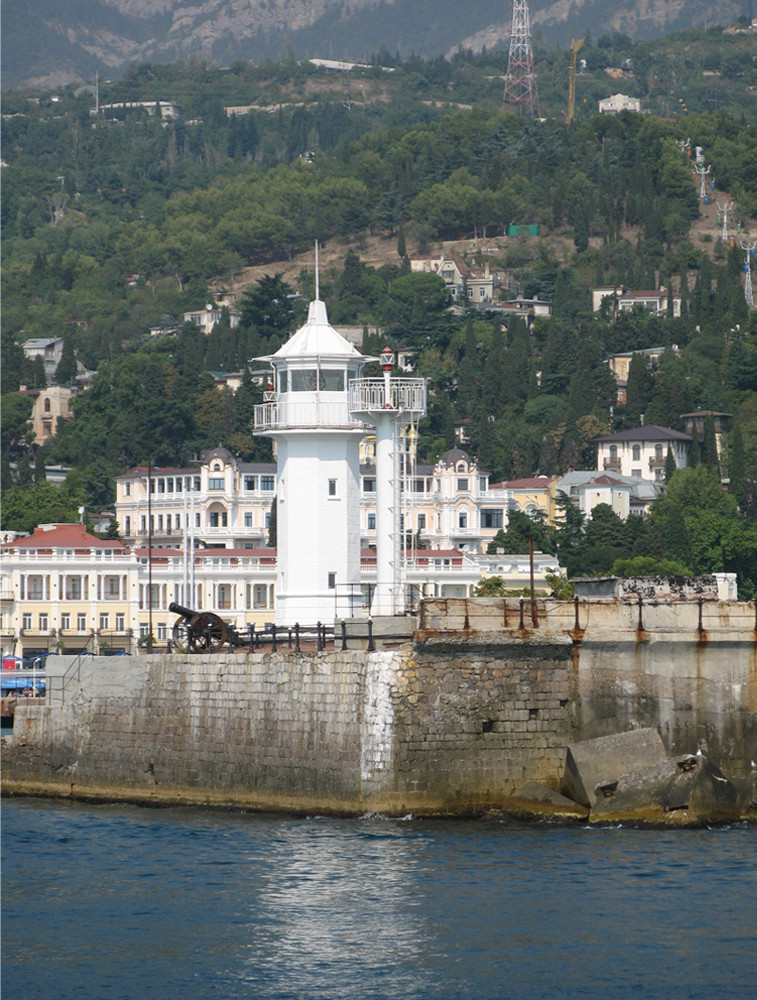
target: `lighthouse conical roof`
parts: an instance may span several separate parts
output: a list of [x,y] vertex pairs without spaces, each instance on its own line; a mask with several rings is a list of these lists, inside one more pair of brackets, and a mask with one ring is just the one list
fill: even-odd
[[286,361],[304,359],[364,359],[357,349],[331,326],[328,320],[326,306],[323,301],[316,299],[310,303],[308,317],[304,325],[274,354],[260,360],[277,361]]

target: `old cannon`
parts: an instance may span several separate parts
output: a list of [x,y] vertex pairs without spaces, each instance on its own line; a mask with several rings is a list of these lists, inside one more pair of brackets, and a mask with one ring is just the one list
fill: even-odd
[[230,637],[229,628],[218,615],[211,612],[197,612],[173,602],[169,604],[169,611],[180,616],[173,627],[172,638],[174,648],[180,652],[214,652],[222,648]]

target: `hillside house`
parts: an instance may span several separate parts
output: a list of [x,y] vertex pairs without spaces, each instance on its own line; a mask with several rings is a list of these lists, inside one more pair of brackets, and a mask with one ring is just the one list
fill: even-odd
[[495,288],[495,274],[491,271],[488,260],[482,268],[467,265],[459,252],[453,249],[449,254],[433,255],[414,255],[410,260],[412,272],[429,272],[438,274],[443,278],[452,298],[456,302],[461,302],[466,298],[473,303],[493,301]]
[[719,458],[723,452],[723,435],[728,433],[731,414],[710,410],[701,410],[681,415],[686,427],[687,432],[694,438],[695,433],[700,443],[703,441],[705,420],[709,417],[713,418],[717,451]]
[[[612,306],[613,315],[622,312],[629,312],[636,308],[642,308],[652,313],[661,314],[667,312],[668,302],[668,289],[633,291],[624,286],[598,286],[591,288],[593,312],[597,312],[601,309],[602,303],[605,299],[613,299]],[[673,293],[672,300],[674,317],[680,317],[681,311],[681,293]]]
[[623,111],[641,112],[641,101],[637,98],[630,97],[627,95],[618,93],[598,101],[598,109],[600,114],[617,114]]
[[[184,322],[193,323],[199,327],[206,334],[210,334],[215,326],[219,323],[222,317],[222,307],[215,307],[210,303],[202,310],[188,311],[183,314]],[[242,315],[236,311],[229,310],[228,314],[230,325],[232,329],[238,327]]]
[[26,358],[30,360],[41,357],[43,362],[46,380],[50,382],[53,378],[62,356],[64,341],[60,336],[52,338],[31,338],[22,343],[22,349]]
[[58,419],[67,420],[71,418],[71,401],[75,394],[71,388],[59,386],[49,386],[40,391],[34,402],[30,419],[34,431],[36,444],[43,444],[57,434]]
[[585,516],[590,517],[593,510],[598,504],[608,504],[621,519],[646,514],[663,490],[663,483],[636,477],[629,477],[616,473],[605,473],[588,470],[574,470],[557,479],[556,493],[564,493],[575,503]]
[[686,468],[692,439],[690,435],[667,428],[651,425],[647,425],[592,439],[597,445],[597,470],[601,472],[616,472],[626,476],[663,482],[667,455],[669,447],[678,469]]
[[678,346],[674,344],[670,349],[662,346],[634,351],[616,353],[608,356],[607,361],[608,366],[615,376],[618,388],[617,401],[619,405],[625,405],[629,370],[633,356],[637,354],[643,355],[649,362],[656,363],[664,352],[669,349],[677,355],[681,354]]

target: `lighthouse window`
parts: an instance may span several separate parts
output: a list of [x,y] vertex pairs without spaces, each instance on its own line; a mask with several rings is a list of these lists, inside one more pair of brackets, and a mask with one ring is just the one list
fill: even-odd
[[322,370],[320,374],[320,388],[324,391],[340,392],[344,391],[344,372],[340,370]]
[[315,391],[318,383],[317,370],[303,370],[299,371],[295,370],[291,372],[292,392]]
[[336,573],[331,571],[328,575],[328,589],[336,589]]
[[337,479],[328,479],[328,495],[331,497],[337,497]]

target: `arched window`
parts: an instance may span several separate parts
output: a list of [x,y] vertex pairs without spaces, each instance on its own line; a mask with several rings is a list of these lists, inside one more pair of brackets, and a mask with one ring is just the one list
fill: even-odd
[[207,516],[207,526],[213,528],[224,527],[228,527],[228,513],[225,507],[219,504],[214,504],[208,509]]
[[632,449],[633,457],[633,461],[639,461],[641,457],[641,445],[635,444]]
[[612,459],[616,459],[617,457],[617,445],[613,444],[614,445],[610,445],[609,451],[611,460]]
[[46,413],[50,413],[51,411],[51,403],[49,398],[45,398],[44,403],[44,412]]
[[657,459],[662,458],[663,454],[663,448],[662,444],[656,444],[655,449],[655,454]]

